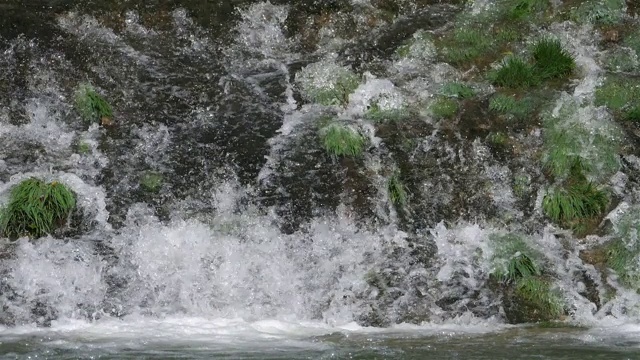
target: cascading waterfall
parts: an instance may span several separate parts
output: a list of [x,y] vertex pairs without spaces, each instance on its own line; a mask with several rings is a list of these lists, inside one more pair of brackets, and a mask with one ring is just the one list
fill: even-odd
[[[24,36],[0,39],[0,91],[0,183],[0,205],[7,205],[12,187],[31,177],[67,184],[77,196],[77,207],[62,230],[38,239],[0,239],[0,341],[48,330],[67,331],[68,337],[126,336],[128,331],[156,341],[180,327],[184,335],[208,340],[211,333],[230,343],[248,333],[290,336],[288,346],[323,352],[324,344],[296,343],[298,333],[340,343],[331,333],[351,330],[355,335],[389,331],[410,332],[498,332],[530,318],[517,304],[518,279],[500,277],[500,237],[516,236],[520,249],[509,258],[534,258],[536,283],[550,296],[542,301],[559,312],[553,320],[590,328],[617,326],[632,334],[636,330],[638,294],[596,257],[625,230],[620,219],[631,212],[637,196],[637,157],[624,155],[614,174],[601,181],[614,191],[609,215],[585,238],[550,223],[542,206],[550,191],[538,152],[547,139],[540,129],[512,123],[492,123],[486,105],[496,89],[487,83],[470,82],[480,100],[443,94],[445,85],[470,78],[470,74],[440,60],[437,35],[447,31],[459,10],[481,15],[501,2],[477,1],[472,5],[418,5],[401,1],[399,20],[391,20],[376,2],[350,1],[344,12],[328,7],[291,20],[300,8],[281,1],[244,4],[226,24],[227,37],[216,38],[184,7],[161,12],[160,26],[150,27],[143,11],[126,10],[115,19],[77,9],[62,11],[44,25],[60,33],[54,45]],[[545,30],[533,30],[532,38],[553,35],[574,55],[580,75],[550,96],[538,122],[557,121],[562,126],[584,129],[593,136],[626,137],[606,108],[593,102],[606,74],[590,27],[556,21]],[[113,101],[115,126],[84,123],[74,108],[74,88],[87,81]],[[362,137],[365,149],[360,157],[330,156],[320,138],[331,124],[353,130]],[[309,91],[338,84],[352,73],[357,73],[351,92],[327,100]],[[454,122],[437,118],[432,103],[452,97],[462,105]],[[500,126],[513,131],[510,151],[495,136]],[[389,180],[395,176],[405,197],[400,200]],[[578,156],[596,158],[587,146]],[[401,120],[379,121],[378,116],[396,116]],[[440,12],[443,21],[421,7]],[[144,185],[150,175],[159,185]]]

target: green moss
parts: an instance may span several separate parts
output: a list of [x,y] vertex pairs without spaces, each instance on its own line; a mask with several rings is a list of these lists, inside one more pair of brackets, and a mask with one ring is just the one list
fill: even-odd
[[28,236],[36,238],[44,236],[63,225],[76,205],[76,196],[67,186],[57,182],[46,183],[40,179],[30,178],[14,186],[11,190],[8,204],[0,212],[0,235],[5,237],[16,238],[23,236]]
[[563,78],[572,74],[576,66],[574,57],[567,51],[563,48],[559,40],[547,37],[545,37],[536,42],[533,46],[532,51],[532,57],[534,61],[533,69],[539,77],[544,80],[549,79]]
[[500,67],[489,74],[489,78],[494,85],[509,88],[525,88],[533,86],[539,83],[539,79],[536,74],[532,66],[522,59],[514,56],[510,56],[503,61]]
[[157,172],[149,171],[144,173],[143,173],[140,179],[140,184],[142,188],[146,191],[151,192],[157,192],[161,188],[163,181],[163,175]]
[[83,155],[91,153],[91,148],[89,144],[85,142],[79,142],[76,146],[76,152]]
[[463,27],[455,29],[453,33],[442,40],[441,54],[446,61],[458,65],[463,63],[472,61],[477,58],[483,56],[492,51],[492,42],[482,30],[471,27]]
[[86,122],[98,122],[104,117],[109,118],[113,118],[112,106],[100,95],[96,91],[90,84],[81,84],[75,92],[75,103],[76,109]]
[[396,206],[402,206],[406,204],[408,196],[405,186],[400,179],[398,173],[394,173],[387,181],[387,187],[390,199],[392,203]]
[[335,156],[343,156],[356,157],[361,155],[364,149],[366,142],[365,138],[357,131],[345,125],[334,124],[329,125],[321,130],[320,135],[323,145],[328,153]]
[[459,109],[459,105],[457,101],[453,99],[444,97],[439,97],[431,104],[430,109],[433,114],[436,118],[450,118],[454,117],[457,113]]
[[475,94],[474,90],[469,86],[463,83],[455,82],[448,82],[443,85],[441,89],[440,94],[444,96],[457,98],[464,99],[473,97]]
[[626,7],[625,0],[586,0],[572,10],[570,16],[572,20],[581,23],[588,23],[596,25],[615,25],[621,23],[624,17],[625,7]]
[[508,135],[503,132],[493,132],[488,135],[487,140],[491,145],[498,147],[503,147],[507,145],[509,139]]
[[611,76],[606,79],[604,83],[596,89],[595,98],[595,104],[598,106],[606,106],[613,110],[621,110],[639,100],[637,100],[640,95],[640,85],[637,81],[624,79],[617,77]]
[[640,57],[640,29],[636,29],[636,30],[626,36],[623,41],[623,44],[633,50],[638,57]]
[[634,50],[627,48],[618,48],[611,51],[609,55],[606,57],[606,61],[605,66],[607,70],[614,72],[631,72],[635,71],[640,68],[640,62],[638,56]]
[[564,226],[570,226],[588,219],[602,215],[606,209],[609,201],[607,193],[599,189],[590,182],[583,181],[569,185],[564,188],[557,188],[550,191],[543,199],[542,206],[544,213],[554,222]]

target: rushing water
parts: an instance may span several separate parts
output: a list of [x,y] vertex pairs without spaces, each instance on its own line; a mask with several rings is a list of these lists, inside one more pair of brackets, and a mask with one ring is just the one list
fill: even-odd
[[[517,171],[540,178],[539,166],[528,153],[517,159],[506,159],[485,143],[484,111],[470,104],[456,129],[440,125],[427,114],[417,113],[418,122],[374,125],[361,119],[374,96],[386,96],[393,105],[428,101],[444,81],[462,76],[454,67],[436,61],[434,48],[422,48],[417,59],[395,59],[394,50],[419,29],[439,31],[463,8],[459,1],[400,1],[395,19],[390,19],[383,2],[351,1],[194,2],[150,4],[140,1],[75,2],[50,0],[45,6],[11,0],[0,6],[0,203],[6,203],[10,187],[31,176],[64,182],[77,193],[79,209],[66,230],[34,241],[0,239],[0,358],[232,358],[287,359],[347,358],[364,359],[640,359],[638,295],[619,287],[615,298],[605,299],[604,286],[618,286],[614,279],[602,279],[596,267],[583,261],[579,252],[606,239],[596,236],[566,245],[571,236],[548,225],[539,214],[540,193],[530,185],[525,200],[514,195],[510,181]],[[490,235],[514,230],[526,232],[529,246],[544,253],[553,272],[553,288],[563,294],[568,315],[563,328],[509,325],[499,295],[489,285]],[[368,80],[352,94],[347,107],[338,110],[306,103],[299,93],[299,70],[313,62],[326,76],[346,65],[358,70]],[[594,59],[596,46],[588,30],[563,23],[550,27],[570,48],[583,72],[570,92],[558,97],[556,107],[592,96],[602,71]],[[371,145],[361,160],[339,159],[326,155],[317,138],[317,118],[336,113],[367,136]],[[115,127],[84,123],[73,108],[74,88],[88,80],[113,103]],[[385,183],[389,173],[399,169],[412,174],[406,179],[413,206],[398,209],[391,205]],[[622,197],[621,210],[636,197],[635,180],[620,172],[610,180]],[[580,113],[594,130],[611,121],[606,113],[590,105]],[[144,191],[144,174],[159,174],[162,180],[158,192]],[[522,145],[540,144],[539,132],[519,134]],[[476,1],[471,8],[478,11],[491,1]],[[412,133],[416,138],[395,138],[400,133]]]

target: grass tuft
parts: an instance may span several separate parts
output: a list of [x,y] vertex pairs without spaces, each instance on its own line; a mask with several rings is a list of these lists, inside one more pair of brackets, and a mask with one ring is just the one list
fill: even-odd
[[450,82],[443,85],[440,94],[444,96],[457,98],[464,99],[473,97],[475,94],[474,90],[469,86],[465,84],[457,82]]
[[111,119],[113,116],[112,106],[100,95],[97,92],[90,84],[81,84],[75,92],[75,102],[76,108],[85,121],[90,122],[97,122],[105,118]]
[[18,183],[11,190],[8,205],[0,211],[0,235],[5,237],[16,238],[23,236],[30,236],[36,238],[50,234],[54,229],[63,225],[76,205],[75,194],[66,186],[58,182],[46,183],[39,179],[31,178]]
[[575,59],[568,51],[563,48],[559,40],[546,37],[541,39],[533,45],[532,54],[534,62],[534,71],[544,80],[561,78],[566,77],[572,74],[576,66]]
[[532,66],[522,59],[514,56],[510,56],[504,60],[500,68],[490,73],[489,77],[492,83],[495,85],[508,88],[526,88],[538,84],[539,80]]
[[338,157],[343,156],[356,157],[361,155],[364,149],[366,142],[365,138],[357,131],[347,126],[333,123],[322,129],[320,133],[321,139],[326,150],[330,154]]
[[569,185],[565,188],[555,189],[551,191],[544,197],[542,205],[544,213],[554,222],[563,225],[572,225],[577,221],[584,220],[601,215],[606,209],[609,201],[608,195],[590,182],[585,182],[587,181]]
[[408,197],[405,185],[402,182],[399,177],[399,175],[396,171],[389,179],[387,183],[387,187],[390,199],[392,203],[396,206],[402,206],[406,204]]
[[455,65],[459,65],[473,60],[486,54],[492,50],[492,41],[479,29],[467,27],[457,28],[450,36],[443,39],[444,46],[441,51],[445,61]]
[[459,106],[458,102],[454,99],[443,97],[439,97],[431,104],[430,109],[434,116],[439,119],[446,118],[451,118],[455,116],[459,110]]

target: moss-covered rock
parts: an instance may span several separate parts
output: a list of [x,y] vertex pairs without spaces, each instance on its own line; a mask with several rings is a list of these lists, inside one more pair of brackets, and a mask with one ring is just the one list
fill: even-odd
[[72,190],[63,184],[56,182],[46,183],[39,179],[31,178],[25,180],[14,186],[11,190],[8,203],[0,211],[0,236],[15,238],[23,236],[29,236],[35,238],[41,237],[51,233],[56,229],[65,225],[69,216],[76,205],[76,197]]

